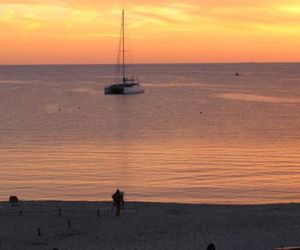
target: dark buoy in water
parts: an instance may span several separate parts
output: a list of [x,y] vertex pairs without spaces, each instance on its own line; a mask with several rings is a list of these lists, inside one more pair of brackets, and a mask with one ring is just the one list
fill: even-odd
[[59,107],[58,111],[60,112],[61,110]]
[[80,111],[80,106],[78,108]]
[[236,71],[235,76],[239,76],[239,73],[237,72]]

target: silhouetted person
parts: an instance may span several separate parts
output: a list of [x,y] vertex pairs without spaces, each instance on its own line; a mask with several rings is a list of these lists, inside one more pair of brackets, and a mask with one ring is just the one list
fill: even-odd
[[9,199],[10,204],[13,206],[17,206],[19,204],[19,200],[17,196],[10,196]]
[[116,208],[116,216],[119,216],[120,215],[121,201],[122,198],[120,197],[122,197],[120,192],[118,188],[115,193],[112,196],[113,200],[113,204]]
[[120,201],[120,202],[122,210],[124,210],[124,203],[125,203],[124,199],[124,195],[125,195],[123,191],[120,191],[120,196],[121,194]]
[[207,246],[207,250],[216,250],[215,245],[212,243],[211,243]]

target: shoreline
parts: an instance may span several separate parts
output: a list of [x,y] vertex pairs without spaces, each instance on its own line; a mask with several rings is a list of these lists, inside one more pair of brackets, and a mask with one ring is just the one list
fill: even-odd
[[[210,242],[214,243],[217,249],[233,250],[238,249],[271,249],[282,246],[299,246],[300,224],[300,203],[252,205],[202,204],[169,203],[129,201],[125,203],[125,209],[119,218],[115,216],[111,201],[23,201],[22,205],[12,207],[8,202],[0,201],[0,227],[1,249],[65,249],[178,249],[205,249]],[[38,235],[38,227],[40,231]]]

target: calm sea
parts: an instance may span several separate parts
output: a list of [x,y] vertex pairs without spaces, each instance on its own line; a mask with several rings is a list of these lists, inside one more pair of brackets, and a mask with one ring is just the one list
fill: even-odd
[[17,66],[0,66],[0,200],[7,200],[9,195],[15,194],[21,199],[109,200],[113,191],[117,188],[124,190],[127,200],[200,203],[261,203],[300,202],[300,64],[250,64],[204,64],[138,65],[134,68],[146,90],[145,94],[128,96],[104,96],[103,87],[113,82],[115,69],[113,65]]

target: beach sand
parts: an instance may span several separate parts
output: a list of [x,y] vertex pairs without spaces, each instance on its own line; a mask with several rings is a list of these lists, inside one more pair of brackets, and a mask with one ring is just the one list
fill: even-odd
[[[13,207],[7,202],[0,202],[0,249],[18,250],[39,249],[51,250],[55,248],[60,250],[91,249],[205,249],[207,245],[212,242],[216,245],[216,249],[229,250],[244,249],[271,249],[282,246],[300,246],[300,204],[258,205],[206,205],[128,202],[120,217],[115,217],[111,202],[81,202],[47,201],[28,201],[19,206]],[[61,208],[61,215],[58,213]]]

